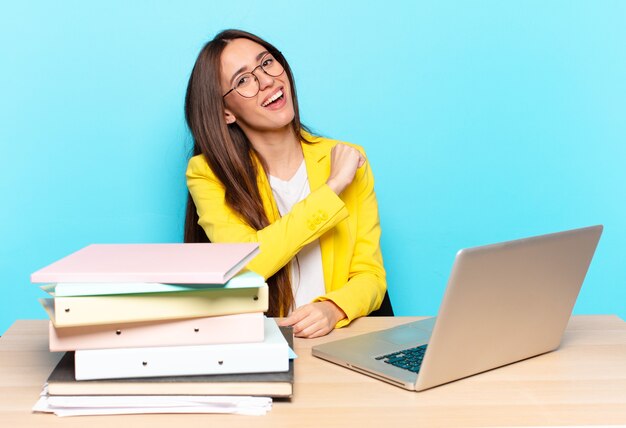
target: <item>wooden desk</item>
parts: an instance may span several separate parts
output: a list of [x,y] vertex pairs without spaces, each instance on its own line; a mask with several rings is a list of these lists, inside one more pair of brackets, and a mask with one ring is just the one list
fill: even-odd
[[560,350],[420,393],[406,391],[311,356],[311,347],[315,344],[387,327],[418,319],[405,317],[360,319],[347,328],[338,330],[323,338],[310,340],[297,339],[294,346],[297,353],[295,395],[291,402],[276,402],[268,415],[259,417],[228,415],[145,415],[60,418],[49,414],[32,414],[30,410],[36,401],[43,383],[62,354],[49,352],[47,348],[47,320],[18,320],[0,340],[0,427],[125,427],[267,427],[360,427],[429,426],[592,425],[626,424],[626,323],[616,316],[576,316],[571,319]]

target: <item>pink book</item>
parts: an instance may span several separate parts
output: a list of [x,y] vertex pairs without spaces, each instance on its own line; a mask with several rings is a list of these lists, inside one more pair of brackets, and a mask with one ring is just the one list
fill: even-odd
[[223,284],[242,269],[259,252],[258,243],[195,243],[193,244],[92,244],[41,269],[31,275],[31,281],[35,283],[56,282],[136,282],[157,283],[200,284],[204,283]]
[[200,318],[120,324],[94,325],[75,327],[55,328],[51,321],[49,327],[49,349],[53,352],[94,349],[179,346],[264,342],[264,317],[262,312]]

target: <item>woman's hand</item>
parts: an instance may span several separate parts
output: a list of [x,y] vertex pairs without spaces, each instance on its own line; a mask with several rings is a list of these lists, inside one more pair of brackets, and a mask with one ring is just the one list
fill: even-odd
[[334,302],[327,300],[328,301],[317,302],[304,305],[294,310],[290,316],[276,321],[279,326],[293,326],[293,330],[296,337],[311,338],[323,336],[333,330],[336,323],[342,319],[346,318],[345,314]]
[[327,181],[328,186],[338,195],[342,193],[345,188],[353,181],[357,169],[365,163],[365,157],[356,149],[345,144],[340,143],[333,147],[331,154],[331,169],[329,178]]

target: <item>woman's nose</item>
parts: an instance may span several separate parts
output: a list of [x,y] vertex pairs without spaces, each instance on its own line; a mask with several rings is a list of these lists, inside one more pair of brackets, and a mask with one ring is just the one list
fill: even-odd
[[274,78],[266,73],[262,70],[257,70],[254,74],[259,84],[260,91],[272,85],[274,81]]

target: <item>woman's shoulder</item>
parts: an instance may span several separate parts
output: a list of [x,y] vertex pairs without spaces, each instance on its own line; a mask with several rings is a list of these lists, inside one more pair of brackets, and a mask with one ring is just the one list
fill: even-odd
[[196,170],[199,168],[208,167],[206,160],[202,154],[198,154],[198,155],[193,156],[189,159],[188,164],[188,169],[192,169]]
[[187,176],[194,175],[200,175],[213,177],[214,173],[209,166],[204,155],[199,154],[190,158],[188,162],[186,174]]
[[363,154],[365,154],[365,151],[363,147],[359,145],[354,143],[322,136],[316,135],[306,131],[302,131],[302,135],[305,141],[314,144],[319,145],[320,149],[324,149],[330,151],[335,145],[340,144],[345,144],[354,148],[358,150]]

